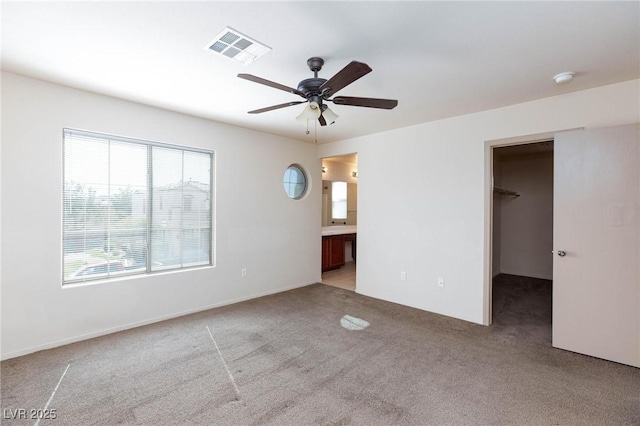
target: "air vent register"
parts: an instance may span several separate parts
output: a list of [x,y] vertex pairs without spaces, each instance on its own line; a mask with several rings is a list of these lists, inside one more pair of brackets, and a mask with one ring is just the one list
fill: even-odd
[[210,42],[204,47],[206,49],[234,60],[246,65],[251,63],[261,56],[269,52],[271,48],[227,26]]

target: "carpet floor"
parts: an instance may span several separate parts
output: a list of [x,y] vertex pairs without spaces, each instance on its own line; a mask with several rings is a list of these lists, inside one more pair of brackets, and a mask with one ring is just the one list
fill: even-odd
[[[552,348],[550,344],[550,312],[534,312],[545,298],[545,282],[525,282],[524,288],[516,289],[496,283],[494,294],[495,325],[486,327],[374,299],[341,289],[318,284],[16,358],[1,362],[3,424],[33,424],[37,421],[16,419],[17,409],[55,410],[56,420],[41,419],[40,425],[376,425],[640,425],[640,369]],[[516,295],[533,294],[533,302],[518,301]],[[505,277],[505,282],[519,282],[517,278]]]

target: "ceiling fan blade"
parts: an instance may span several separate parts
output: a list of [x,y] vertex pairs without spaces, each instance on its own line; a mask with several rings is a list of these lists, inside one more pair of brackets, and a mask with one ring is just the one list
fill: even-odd
[[365,107],[384,109],[392,109],[396,107],[398,103],[398,100],[384,99],[369,98],[355,97],[336,97],[330,100],[338,105],[345,105]]
[[355,61],[352,61],[335,75],[321,85],[319,89],[321,92],[327,89],[329,94],[326,97],[333,95],[346,86],[352,83],[363,76],[372,71],[372,70],[367,64]]
[[305,101],[295,101],[293,102],[289,102],[282,104],[275,105],[255,110],[250,111],[247,113],[252,114],[257,114],[273,110],[282,108],[299,104],[307,102]]
[[326,126],[327,124],[326,120],[325,119],[321,114],[320,117],[318,119],[319,123],[320,121],[321,126]]
[[247,80],[261,84],[291,93],[296,94],[300,96],[305,97],[305,95],[301,92],[296,89],[277,83],[249,74],[238,74],[238,77]]

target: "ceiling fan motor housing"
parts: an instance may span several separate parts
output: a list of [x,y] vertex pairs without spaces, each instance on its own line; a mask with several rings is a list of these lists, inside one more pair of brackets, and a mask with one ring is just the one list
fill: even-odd
[[297,90],[304,94],[306,98],[310,98],[312,96],[316,95],[320,95],[320,91],[319,88],[328,80],[321,78],[310,78],[301,81],[298,85]]
[[311,101],[315,101],[321,104],[322,99],[327,99],[329,95],[329,91],[324,90],[321,93],[320,88],[327,80],[322,78],[318,78],[318,73],[324,64],[324,60],[319,57],[312,57],[307,60],[307,64],[309,68],[314,74],[313,78],[302,80],[298,85],[298,91],[304,94],[305,97]]

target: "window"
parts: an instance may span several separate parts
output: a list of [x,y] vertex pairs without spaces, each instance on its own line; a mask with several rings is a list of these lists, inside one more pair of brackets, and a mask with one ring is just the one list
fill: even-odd
[[212,264],[212,217],[211,212],[213,165],[213,152],[66,129],[63,137],[63,283],[75,282]]
[[285,171],[283,178],[284,189],[288,197],[296,200],[302,198],[306,191],[307,187],[307,180],[306,175],[301,166],[292,163]]
[[337,181],[332,183],[332,219],[347,219],[347,182],[342,182]]

